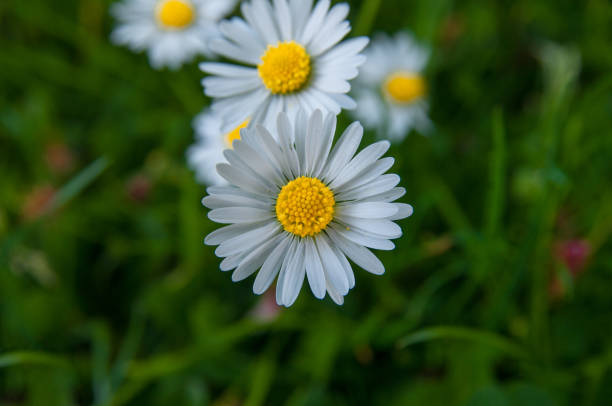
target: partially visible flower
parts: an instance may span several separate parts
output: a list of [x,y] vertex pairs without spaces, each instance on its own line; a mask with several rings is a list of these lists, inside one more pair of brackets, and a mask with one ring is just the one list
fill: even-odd
[[127,182],[125,187],[127,196],[133,201],[139,203],[145,202],[149,198],[152,187],[152,183],[150,178],[146,175],[142,174],[137,174],[129,178]]
[[377,35],[370,46],[365,52],[367,59],[366,63],[360,68],[360,74],[356,80],[354,93],[357,103],[357,108],[354,113],[357,118],[363,122],[366,127],[376,128],[380,138],[387,138],[394,141],[401,140],[413,129],[426,133],[431,127],[431,123],[427,115],[428,109],[427,95],[428,87],[423,71],[429,56],[429,50],[417,43],[412,36],[404,32],[396,33],[395,38],[390,38],[384,34]]
[[44,185],[40,186],[37,186],[26,195],[22,208],[22,214],[25,219],[29,220],[33,220],[43,215],[49,209],[54,197],[56,193],[56,189],[50,185]]
[[210,39],[219,35],[217,25],[217,21],[229,14],[235,6],[237,0],[125,0],[112,6],[111,12],[120,23],[111,34],[111,40],[117,44],[124,45],[137,52],[147,50],[151,66],[157,69],[166,66],[175,70],[199,54],[212,55],[207,43]]
[[235,269],[231,277],[235,281],[240,281],[257,272],[253,288],[254,293],[260,294],[266,291],[277,277],[276,300],[279,305],[292,306],[306,277],[315,297],[322,299],[327,292],[338,305],[343,303],[343,298],[356,282],[349,259],[365,270],[378,275],[385,273],[384,264],[367,248],[391,250],[396,246],[389,240],[402,236],[401,228],[393,222],[412,215],[412,206],[393,202],[405,194],[404,188],[398,187],[400,176],[385,173],[395,163],[392,157],[381,158],[390,146],[389,141],[381,141],[365,148],[355,156],[364,130],[358,122],[351,124],[332,149],[337,117],[331,112],[324,117],[318,109],[311,116],[300,110],[292,124],[285,113],[278,114],[276,138],[262,124],[242,130],[240,140],[233,141],[234,150],[226,150],[227,163],[217,164],[218,173],[228,181],[230,185],[210,187],[202,203],[211,210],[208,215],[211,220],[228,225],[209,234],[204,241],[209,245],[218,245],[215,254],[224,258],[219,268],[224,271]]
[[204,184],[211,185],[218,185],[228,183],[216,172],[216,164],[226,161],[222,152],[226,149],[231,149],[233,141],[240,138],[240,130],[248,125],[248,120],[241,123],[232,130],[225,133],[221,131],[222,123],[220,118],[215,114],[209,111],[205,111],[196,116],[193,122],[193,127],[195,132],[196,142],[188,148],[186,155],[189,166],[195,171],[197,181]]
[[262,123],[268,128],[272,128],[279,112],[284,111],[292,118],[300,108],[310,113],[317,109],[339,114],[342,109],[355,109],[355,101],[346,94],[350,89],[349,80],[357,76],[359,66],[366,60],[361,52],[368,42],[366,36],[340,42],[350,32],[350,24],[345,19],[349,12],[349,6],[343,2],[330,8],[330,0],[319,0],[313,7],[312,0],[275,0],[272,4],[267,0],[255,0],[242,3],[241,8],[244,19],[236,17],[219,23],[223,38],[215,39],[210,42],[211,50],[243,65],[221,63],[202,63],[199,68],[211,75],[202,81],[206,95],[214,98],[212,109],[222,120],[222,132],[231,131],[237,124],[249,119],[251,124]]
[[591,245],[587,240],[581,239],[574,239],[570,240],[562,241],[556,244],[554,249],[556,258],[564,263],[570,272],[574,277],[578,276],[584,269],[591,252]]

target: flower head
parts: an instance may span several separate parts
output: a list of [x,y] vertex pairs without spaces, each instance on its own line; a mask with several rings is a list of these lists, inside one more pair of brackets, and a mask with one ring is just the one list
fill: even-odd
[[236,17],[219,23],[223,38],[212,40],[210,44],[212,50],[243,65],[220,63],[201,63],[201,69],[211,75],[202,81],[206,95],[214,98],[212,109],[219,114],[223,122],[222,131],[229,131],[235,123],[250,118],[252,124],[262,123],[269,128],[274,124],[278,113],[283,111],[293,118],[299,108],[311,112],[317,109],[338,114],[342,108],[349,109],[355,108],[355,101],[345,94],[351,89],[348,81],[358,75],[357,69],[366,59],[360,52],[368,44],[368,38],[362,37],[340,42],[350,32],[350,25],[345,19],[349,11],[348,4],[340,4],[330,7],[330,0],[319,0],[313,7],[312,0],[276,0],[272,3],[267,0],[253,0],[242,3],[241,8],[244,19]]
[[234,142],[233,149],[223,152],[228,162],[216,165],[218,172],[230,185],[207,188],[209,195],[203,199],[203,204],[210,209],[209,219],[228,225],[207,235],[205,244],[217,245],[216,254],[224,259],[220,266],[223,271],[234,270],[232,280],[240,281],[258,271],[253,289],[256,294],[264,293],[277,277],[276,298],[278,304],[288,306],[294,303],[306,277],[314,296],[322,299],[327,292],[336,303],[343,304],[343,297],[356,283],[349,259],[367,271],[376,274],[384,274],[384,266],[368,248],[390,250],[395,246],[390,240],[401,236],[401,228],[392,221],[411,216],[411,205],[393,202],[406,192],[396,185],[401,181],[396,174],[385,174],[395,161],[391,157],[381,158],[390,146],[387,140],[372,144],[355,155],[364,131],[359,123],[354,123],[347,128],[336,144],[332,146],[337,119],[331,112],[324,115],[318,110],[309,115],[300,109],[292,125],[286,113],[278,113],[276,138],[262,124],[241,130],[241,139]]
[[428,51],[417,43],[408,33],[397,33],[394,38],[390,38],[385,35],[378,35],[366,51],[367,61],[361,68],[360,75],[356,81],[355,94],[357,102],[356,117],[364,122],[365,126],[375,128],[381,137],[393,140],[401,140],[413,128],[423,132],[428,130],[431,124],[427,116],[428,105],[426,100],[428,87],[422,72],[428,59]]
[[217,115],[210,111],[204,111],[195,117],[193,121],[193,126],[196,138],[196,142],[188,148],[186,155],[189,166],[195,171],[197,181],[204,184],[213,185],[219,185],[228,183],[216,172],[216,164],[226,161],[223,155],[223,149],[232,148],[233,141],[240,139],[240,130],[248,125],[248,120],[238,124],[231,130],[227,132],[221,131],[221,120]]
[[165,66],[175,69],[199,54],[211,54],[207,44],[210,39],[219,35],[216,22],[226,16],[235,6],[237,0],[124,0],[112,7],[112,13],[119,22],[118,27],[111,33],[111,40],[118,44],[127,46],[135,51],[148,50],[151,66],[157,69]]

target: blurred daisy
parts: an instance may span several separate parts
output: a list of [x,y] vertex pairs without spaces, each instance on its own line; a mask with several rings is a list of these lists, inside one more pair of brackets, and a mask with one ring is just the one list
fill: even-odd
[[219,35],[216,22],[231,12],[236,4],[236,0],[124,0],[112,6],[111,12],[119,22],[119,26],[112,32],[111,39],[114,43],[127,46],[134,51],[148,50],[149,58],[151,66],[157,69],[166,66],[173,69],[177,69],[184,63],[192,60],[194,56],[201,54],[212,55],[207,46],[207,41],[211,38]]
[[213,113],[209,111],[205,111],[196,116],[193,123],[196,138],[196,142],[187,149],[187,158],[189,166],[195,171],[197,181],[204,184],[213,185],[218,185],[228,183],[216,172],[216,165],[221,162],[226,162],[222,152],[224,150],[232,147],[233,140],[240,139],[240,129],[246,127],[248,120],[243,122],[232,130],[226,133],[221,131],[221,120]]
[[424,133],[430,129],[431,124],[427,116],[428,104],[426,100],[427,90],[427,83],[421,72],[425,66],[430,52],[416,42],[411,35],[404,32],[396,34],[395,38],[390,38],[383,34],[379,34],[365,52],[368,61],[360,68],[360,75],[356,81],[355,92],[355,97],[357,101],[356,117],[363,122],[366,127],[376,128],[381,138],[388,138],[392,140],[402,140],[413,128]]
[[351,124],[332,149],[337,117],[330,112],[324,117],[318,109],[308,117],[304,111],[297,112],[293,127],[285,113],[279,113],[277,121],[277,141],[263,125],[243,130],[241,139],[234,142],[234,149],[224,151],[228,162],[217,165],[218,171],[231,185],[210,187],[202,203],[211,210],[208,215],[211,220],[229,225],[209,234],[204,241],[209,245],[219,245],[215,253],[224,259],[219,267],[224,271],[235,269],[232,275],[234,281],[244,280],[259,269],[252,289],[257,295],[265,292],[277,276],[276,291],[277,304],[287,306],[294,304],[306,276],[314,297],[322,299],[327,292],[336,303],[343,304],[343,297],[355,284],[353,270],[347,258],[367,271],[379,275],[384,273],[384,266],[368,248],[391,250],[395,245],[389,240],[401,236],[401,228],[392,221],[412,215],[412,206],[393,202],[405,193],[404,189],[396,186],[400,180],[399,176],[385,173],[393,164],[394,158],[381,158],[390,145],[387,140],[370,145],[355,155],[364,131],[358,122]]
[[312,112],[315,108],[338,114],[342,108],[349,109],[355,108],[355,101],[346,94],[350,89],[349,80],[357,76],[359,67],[366,59],[360,53],[369,41],[365,36],[338,43],[350,32],[350,24],[345,19],[349,11],[349,5],[342,3],[330,8],[330,0],[319,0],[313,9],[311,0],[274,0],[273,5],[267,0],[254,0],[242,3],[241,9],[246,21],[237,17],[219,24],[223,37],[210,41],[210,47],[214,52],[248,66],[219,63],[201,63],[200,68],[211,75],[202,81],[206,95],[215,98],[212,109],[220,115],[223,121],[223,130],[229,130],[233,124],[251,117],[253,123],[261,122],[268,126],[275,123],[278,112],[285,111],[293,118],[299,108]]

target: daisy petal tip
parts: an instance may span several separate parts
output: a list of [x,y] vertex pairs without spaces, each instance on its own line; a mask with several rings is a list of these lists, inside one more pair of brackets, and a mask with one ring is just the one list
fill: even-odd
[[203,240],[204,245],[210,246],[214,246],[215,245],[213,240],[211,238],[209,233]]

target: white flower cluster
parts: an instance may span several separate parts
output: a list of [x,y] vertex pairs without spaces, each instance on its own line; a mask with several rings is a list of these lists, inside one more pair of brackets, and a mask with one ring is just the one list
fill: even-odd
[[[344,39],[350,30],[348,4],[332,4],[326,0],[254,0],[242,2],[240,16],[217,22],[233,10],[236,0],[125,0],[112,10],[121,23],[111,38],[136,50],[148,49],[151,65],[177,67],[200,53],[217,55],[236,62],[204,62],[199,67],[209,75],[202,80],[205,94],[213,99],[212,106],[193,120],[197,141],[187,152],[188,161],[196,171],[198,181],[211,185],[202,203],[210,209],[209,219],[226,225],[206,237],[205,244],[217,245],[216,254],[223,259],[220,266],[223,271],[233,270],[232,279],[237,282],[257,273],[252,290],[261,295],[276,279],[276,300],[279,305],[292,306],[306,278],[315,297],[322,298],[327,294],[339,305],[356,282],[351,262],[371,273],[382,274],[385,267],[369,249],[393,250],[392,240],[401,236],[401,230],[395,221],[412,215],[412,206],[394,202],[405,193],[398,175],[387,173],[395,159],[383,156],[391,144],[382,140],[358,151],[364,129],[358,121],[350,125],[335,143],[336,117],[343,109],[354,110],[356,116],[386,139],[399,140],[413,128],[425,133],[431,126],[427,116],[427,83],[422,75],[429,53],[407,34],[398,34],[393,40],[381,35],[367,51],[368,37]],[[349,81],[356,78],[355,101],[350,95]]]

